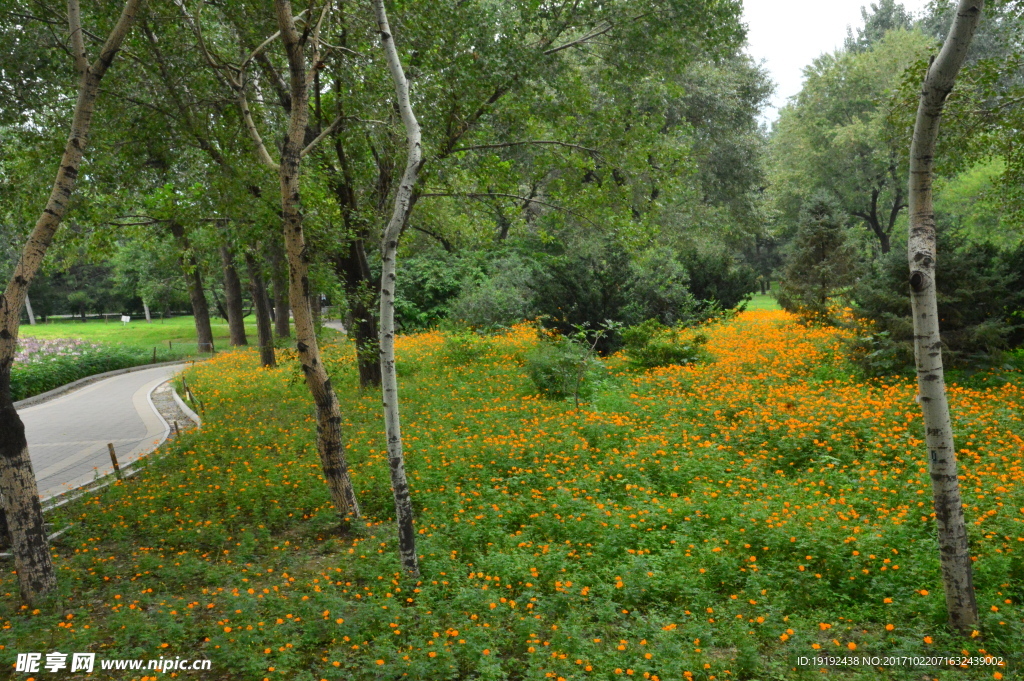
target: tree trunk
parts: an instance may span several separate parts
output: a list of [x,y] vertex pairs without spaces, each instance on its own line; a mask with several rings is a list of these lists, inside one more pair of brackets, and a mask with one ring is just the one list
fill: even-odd
[[244,306],[240,280],[234,264],[233,257],[230,250],[226,245],[221,245],[220,253],[224,268],[224,282],[225,306],[229,329],[229,342],[231,346],[248,346],[244,323]]
[[128,0],[95,61],[90,65],[85,48],[78,0],[67,0],[71,52],[79,75],[78,95],[70,132],[47,204],[27,240],[0,302],[0,490],[12,543],[15,564],[22,600],[31,605],[55,588],[56,578],[49,552],[36,481],[32,468],[23,424],[13,405],[10,378],[20,323],[20,312],[29,287],[41,264],[66,211],[68,201],[74,189],[84,151],[86,147],[100,82],[113,60],[138,11],[141,0]]
[[961,633],[969,634],[979,623],[973,582],[971,558],[960,493],[952,428],[945,387],[935,283],[936,257],[935,218],[932,199],[932,170],[939,123],[945,101],[953,87],[981,15],[984,0],[960,0],[955,20],[939,55],[929,67],[920,97],[910,157],[910,219],[908,253],[919,397],[923,412],[947,612],[950,625]]
[[32,326],[36,325],[36,320],[30,300],[28,295],[26,292],[25,299],[25,308],[27,316],[29,322]]
[[198,262],[191,248],[183,226],[172,220],[169,224],[169,229],[177,241],[181,250],[179,261],[186,279],[197,335],[197,347],[200,352],[215,352],[214,344],[210,318],[209,308],[205,295]]
[[281,246],[276,240],[272,239],[268,247],[271,269],[271,280],[274,298],[274,317],[276,334],[278,338],[289,338],[291,334],[290,329],[290,315],[287,271]]
[[309,300],[308,253],[304,237],[299,188],[300,165],[308,118],[308,90],[303,42],[295,29],[290,0],[274,0],[282,40],[288,58],[292,107],[290,112],[288,131],[282,147],[279,169],[285,249],[288,262],[290,303],[295,320],[296,345],[303,373],[315,403],[317,424],[317,443],[323,471],[336,509],[342,517],[359,515],[359,510],[349,474],[341,432],[341,414],[334,390],[322,361],[317,342]]
[[252,298],[254,305],[257,324],[257,331],[261,362],[261,366],[271,368],[276,367],[273,333],[270,316],[270,308],[263,276],[258,264],[252,254],[246,250],[245,259],[250,281]]
[[144,300],[143,302],[144,312],[147,323],[151,323],[152,322],[150,310],[148,305]]
[[388,456],[398,529],[400,558],[404,569],[412,576],[419,576],[412,507],[404,464],[403,443],[401,435],[398,388],[394,352],[395,332],[394,311],[397,276],[396,262],[398,242],[416,200],[415,193],[422,161],[421,132],[409,99],[409,86],[395,46],[382,0],[371,0],[390,72],[395,85],[397,104],[407,134],[407,157],[405,170],[395,198],[394,211],[385,230],[381,244],[382,258],[382,270],[380,294],[380,350],[383,397]]
[[371,306],[375,288],[364,249],[364,242],[361,236],[354,236],[350,241],[347,253],[335,259],[335,271],[341,276],[345,289],[348,306],[352,320],[349,330],[355,340],[360,388],[377,387],[381,385],[381,372],[377,318]]
[[2,480],[3,509],[14,554],[21,595],[26,603],[32,604],[56,586],[56,576],[52,565],[35,475],[31,464],[24,426],[13,404],[10,384],[11,364],[0,365],[0,434],[0,460]]
[[314,291],[310,294],[309,299],[315,332],[319,335],[322,329],[322,306],[320,294]]

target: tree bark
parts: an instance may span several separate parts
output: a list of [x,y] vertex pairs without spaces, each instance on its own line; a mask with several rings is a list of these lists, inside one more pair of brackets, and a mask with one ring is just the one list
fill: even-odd
[[282,41],[288,58],[291,99],[292,104],[287,134],[282,147],[279,169],[285,248],[288,263],[290,303],[295,320],[296,345],[303,373],[315,403],[317,424],[317,443],[323,471],[336,508],[342,517],[359,515],[358,505],[351,482],[341,432],[341,414],[334,390],[321,359],[309,302],[308,253],[304,237],[299,187],[300,165],[308,118],[308,89],[303,43],[294,27],[290,0],[275,0],[274,4]]
[[143,300],[143,305],[146,322],[150,324],[152,320],[150,310],[148,304]]
[[271,323],[269,302],[262,273],[258,264],[250,252],[246,250],[245,259],[250,280],[251,292],[257,324],[257,333],[262,367],[272,368],[276,366],[273,332]]
[[290,315],[288,285],[288,276],[281,245],[272,239],[268,247],[271,269],[271,281],[274,298],[274,311],[275,331],[278,338],[287,338],[291,337],[290,326]]
[[361,388],[376,387],[381,386],[381,372],[377,318],[371,306],[374,284],[363,246],[364,242],[362,236],[355,236],[351,240],[347,251],[335,259],[335,271],[341,275],[352,320],[349,330],[353,337],[356,347],[358,373]]
[[[341,138],[340,127],[334,146],[340,169],[331,180],[331,186],[339,205],[348,236],[348,244],[334,258],[334,270],[343,283],[350,318],[349,331],[355,341],[360,388],[379,387],[381,383],[378,330],[376,315],[373,309],[373,301],[378,286],[372,274],[365,250],[365,243],[368,236],[368,230],[363,222],[352,219],[358,210],[353,173]],[[342,99],[342,89],[340,81],[336,80],[334,85],[338,100]]]
[[248,346],[244,323],[244,306],[241,285],[232,254],[227,245],[223,245],[219,248],[224,270],[225,309],[228,320],[229,332],[229,342],[231,346]]
[[929,67],[920,97],[910,156],[909,202],[910,212],[908,254],[915,340],[915,352],[920,404],[923,411],[947,611],[950,625],[961,633],[969,634],[979,623],[972,573],[972,564],[960,493],[952,428],[945,387],[935,283],[936,259],[936,228],[932,197],[933,162],[940,120],[945,101],[952,89],[981,16],[984,0],[960,0],[956,17],[939,55]]
[[205,296],[199,265],[182,225],[172,220],[168,225],[180,248],[179,262],[186,279],[197,335],[197,347],[200,352],[214,352],[215,350],[208,303]]
[[394,306],[397,277],[396,259],[398,243],[416,200],[416,189],[423,160],[420,128],[410,102],[408,82],[399,58],[382,0],[371,0],[389,69],[395,85],[397,104],[407,136],[407,156],[405,170],[396,194],[393,212],[381,241],[382,269],[380,296],[380,356],[385,424],[388,456],[398,529],[400,558],[404,569],[412,576],[419,576],[418,557],[416,552],[412,505],[405,471],[394,348],[395,336]]
[[31,464],[23,424],[13,405],[10,378],[20,323],[20,312],[30,284],[37,273],[66,211],[67,205],[75,186],[88,137],[100,83],[116,55],[138,11],[142,0],[128,0],[95,61],[90,65],[85,48],[78,0],[67,0],[71,48],[79,80],[77,100],[70,132],[47,204],[29,236],[0,301],[0,489],[11,539],[21,596],[26,603],[34,603],[50,592],[56,584],[56,577],[50,557],[35,477]]

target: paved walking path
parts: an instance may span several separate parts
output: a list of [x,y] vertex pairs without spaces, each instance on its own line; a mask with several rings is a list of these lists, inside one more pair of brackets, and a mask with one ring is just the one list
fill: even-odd
[[46,402],[18,410],[25,425],[31,460],[36,475],[40,496],[42,500],[82,485],[113,471],[106,443],[113,443],[121,467],[153,449],[167,437],[168,427],[149,400],[149,394],[156,387],[183,369],[187,365],[181,364],[136,371],[105,379]]
[[342,322],[337,320],[325,320],[322,322],[323,326],[336,330],[342,333],[347,332]]

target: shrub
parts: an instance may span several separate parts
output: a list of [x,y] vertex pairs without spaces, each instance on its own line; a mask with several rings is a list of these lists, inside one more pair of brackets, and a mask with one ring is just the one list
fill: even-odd
[[448,317],[453,304],[461,292],[484,277],[483,271],[473,257],[460,257],[437,249],[399,260],[398,283],[396,289],[395,314],[397,323],[401,329],[420,329],[434,326],[440,321]]
[[585,400],[593,396],[599,384],[606,374],[606,369],[594,350],[593,346],[574,338],[557,337],[543,339],[535,349],[525,355],[527,372],[534,384],[543,395],[551,399],[563,399],[572,397],[577,404],[581,398]]
[[679,262],[685,269],[689,278],[688,288],[693,297],[706,308],[710,306],[725,310],[730,310],[746,304],[758,289],[759,281],[757,272],[750,266],[744,263],[737,263],[734,257],[728,252],[702,252],[694,250],[684,254],[679,258]]
[[697,334],[685,339],[681,337],[680,330],[666,327],[653,318],[638,325],[627,328],[621,334],[626,354],[630,365],[638,369],[647,369],[661,366],[693,364],[709,360],[710,356],[705,348],[708,338],[703,334]]
[[[968,243],[961,234],[940,231],[938,237],[939,264],[936,270],[937,299],[945,361],[950,368],[1000,363],[1002,351],[1018,346],[1024,338],[1024,249],[1001,253],[994,245]],[[913,333],[906,253],[895,251],[877,260],[852,290],[857,316],[871,321],[871,333],[854,342],[855,357],[869,375],[878,375],[910,371],[913,367]]]
[[[686,270],[667,249],[648,252],[631,261],[628,254],[611,241],[593,245],[590,251],[575,251],[546,259],[532,284],[536,309],[547,318],[550,326],[565,336],[581,325],[595,328],[607,321],[635,325],[653,317],[666,324],[689,323],[704,317],[709,309],[690,295]],[[615,350],[622,344],[617,333],[608,333],[597,341],[597,350],[604,355]]]
[[693,278],[687,267],[677,259],[676,255],[669,249],[661,248],[650,250],[636,257],[631,265],[627,289],[629,301],[622,311],[621,320],[624,324],[634,325],[641,324],[646,320],[653,319],[665,325],[686,324],[702,319],[716,303],[709,301],[701,301],[691,293]]
[[445,333],[444,352],[445,357],[451,364],[460,364],[470,362],[482,356],[487,351],[487,344],[481,337],[472,331],[463,329]]
[[489,275],[467,286],[451,304],[450,318],[474,328],[491,329],[511,325],[534,316],[531,292],[529,286],[532,275],[531,269],[523,259],[513,254],[498,258],[487,265]]

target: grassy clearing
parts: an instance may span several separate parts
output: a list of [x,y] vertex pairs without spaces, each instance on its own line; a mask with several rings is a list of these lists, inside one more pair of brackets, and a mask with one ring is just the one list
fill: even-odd
[[755,294],[747,305],[745,309],[749,311],[757,311],[780,310],[781,308],[773,295],[769,294]]
[[0,577],[0,663],[11,664],[17,650],[97,651],[99,658],[211,657],[216,679],[812,679],[822,672],[796,666],[800,655],[996,655],[1006,664],[965,669],[855,668],[834,671],[845,679],[971,679],[1012,678],[1021,664],[1024,635],[1024,471],[1021,464],[1023,390],[1013,381],[951,390],[983,623],[980,637],[961,641],[946,630],[919,415],[912,385],[901,379],[863,383],[851,379],[840,355],[840,331],[802,329],[782,312],[748,312],[708,330],[714,364],[627,373],[621,360],[610,359],[613,379],[585,409],[538,399],[520,363],[535,340],[529,328],[484,341],[472,358],[438,332],[402,337],[399,347],[408,465],[416,509],[423,578],[410,582],[399,573],[378,393],[360,394],[355,386],[350,345],[328,347],[329,364],[343,402],[353,475],[368,524],[353,535],[339,535],[315,454],[312,408],[296,363],[261,371],[252,352],[225,353],[191,370],[189,383],[206,404],[204,430],[182,436],[137,477],[63,510],[58,522],[80,521],[54,551],[62,585],[56,602],[35,612],[18,609],[14,576]]
[[[122,344],[127,346],[149,350],[156,348],[159,352],[168,350],[168,342],[181,345],[179,353],[196,354],[196,334],[193,316],[155,319],[150,323],[136,318],[125,326],[115,319],[108,322],[93,320],[84,323],[80,321],[63,321],[54,323],[38,324],[34,326],[21,325],[19,336],[45,339],[68,338],[78,338],[94,342]],[[229,335],[226,321],[215,317],[211,322],[215,345],[219,348],[227,348]],[[255,320],[251,316],[246,318],[246,332],[250,342],[255,345],[256,333]]]

